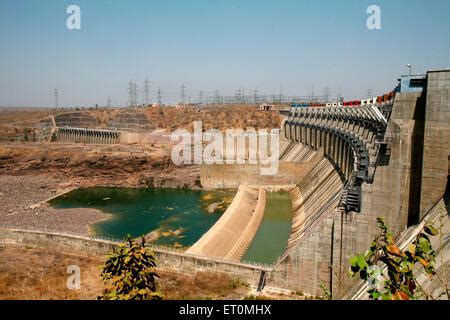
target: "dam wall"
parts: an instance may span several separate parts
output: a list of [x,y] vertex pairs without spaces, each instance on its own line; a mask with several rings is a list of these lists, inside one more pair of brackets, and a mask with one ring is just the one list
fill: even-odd
[[258,229],[263,217],[266,203],[266,191],[263,189],[254,189],[244,186],[240,186],[232,202],[225,212],[217,222],[193,245],[185,253],[190,254],[212,257],[218,257],[233,261],[239,261],[245,253],[252,241]]
[[153,130],[156,128],[154,124],[152,124],[142,110],[134,108],[127,108],[120,110],[107,121],[106,127],[109,129],[122,131],[137,132],[148,132]]
[[280,138],[278,173],[275,175],[261,175],[261,168],[268,165],[252,164],[203,164],[200,168],[200,175],[201,185],[205,188],[236,188],[240,185],[252,186],[275,190],[284,189],[288,190],[295,186],[301,178],[315,166],[319,158],[323,157],[323,152],[318,154],[317,150]]
[[40,122],[44,125],[60,127],[65,127],[88,128],[96,128],[99,126],[99,122],[97,118],[89,113],[79,111],[81,112],[72,112],[57,114],[55,116],[51,117],[47,120],[42,121]]
[[261,166],[257,164],[212,164],[206,165],[204,164],[200,166],[200,179],[202,187],[207,188],[236,188],[241,185],[278,189],[282,188],[289,189],[293,187],[301,176],[311,168],[312,164],[308,162],[299,163],[291,162],[280,162],[277,175],[261,175],[260,170]]
[[[410,244],[414,242],[416,238],[422,231],[426,224],[431,223],[439,231],[442,236],[438,236],[430,237],[430,241],[434,251],[436,252],[435,266],[435,270],[439,278],[435,277],[430,282],[426,275],[416,267],[414,271],[417,280],[425,292],[432,293],[432,297],[437,297],[442,294],[441,299],[446,299],[447,295],[441,282],[440,279],[446,279],[445,273],[448,273],[450,266],[450,237],[447,236],[450,234],[450,194],[447,192],[425,215],[419,224],[411,226],[400,235],[396,240],[396,244],[400,250],[405,250]],[[344,295],[343,299],[362,300],[368,300],[367,286],[367,282],[360,280],[357,285]]]
[[322,283],[331,290],[334,299],[346,295],[357,281],[348,277],[349,259],[354,254],[365,252],[371,242],[379,232],[376,221],[377,216],[383,217],[390,231],[397,238],[407,227],[418,223],[424,215],[445,193],[448,174],[449,141],[448,137],[449,119],[448,95],[450,86],[450,71],[428,72],[428,84],[423,92],[407,93],[397,93],[393,105],[373,105],[378,109],[353,107],[336,110],[321,108],[312,110],[293,110],[285,125],[286,138],[315,148],[324,148],[325,157],[331,162],[342,179],[344,186],[340,202],[336,210],[324,215],[318,224],[303,227],[303,234],[288,253],[277,265],[272,276],[274,282],[295,290],[302,290],[311,294],[318,294],[322,291],[317,284]]
[[290,192],[293,214],[291,232],[286,250],[277,262],[270,279],[272,285],[314,294],[319,294],[320,284],[330,284],[330,263],[332,259],[333,221],[333,215],[337,214],[340,197],[343,187],[341,177],[327,158],[323,157]]
[[449,166],[450,144],[450,71],[432,71],[427,73],[426,107],[424,117],[425,123],[424,130],[422,171],[420,185],[421,183],[420,209],[419,218],[423,216],[444,192],[446,186]]

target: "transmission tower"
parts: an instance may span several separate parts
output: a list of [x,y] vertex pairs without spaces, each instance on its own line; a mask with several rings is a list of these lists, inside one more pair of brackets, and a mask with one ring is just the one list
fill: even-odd
[[283,96],[282,91],[282,87],[280,84],[279,89],[279,100],[278,98],[280,105],[282,102],[282,98]]
[[133,106],[137,106],[137,87],[136,83],[133,83]]
[[157,103],[160,105],[162,105],[161,91],[159,87],[157,93]]
[[254,93],[254,103],[257,104],[258,102],[258,90],[259,89],[255,88]]
[[144,82],[144,105],[147,106],[148,106],[149,102],[149,82],[147,78],[146,78]]
[[199,92],[199,104],[203,104],[203,92],[201,89]]
[[329,102],[330,94],[330,89],[328,86],[324,88],[324,95],[325,103],[328,103]]
[[373,98],[373,91],[370,87],[367,91],[367,97],[365,98],[369,99]]
[[133,105],[133,83],[131,80],[128,85],[127,94],[128,92],[128,103],[129,107],[132,107]]
[[338,102],[343,102],[343,98],[341,92],[341,88],[339,88],[337,94],[337,98]]
[[56,87],[54,90],[54,98],[55,108],[59,108],[58,94],[58,90]]
[[111,101],[111,97],[108,97],[107,102],[107,107],[110,108],[111,108],[112,104]]
[[219,96],[219,92],[216,88],[214,95],[214,98],[215,104],[219,104],[220,97]]
[[181,100],[181,104],[185,104],[185,99],[186,95],[185,91],[186,87],[183,83],[182,86],[180,88],[181,91],[180,96]]

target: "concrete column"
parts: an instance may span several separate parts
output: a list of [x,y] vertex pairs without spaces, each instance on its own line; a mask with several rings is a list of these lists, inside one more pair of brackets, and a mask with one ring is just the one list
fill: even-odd
[[312,134],[312,147],[315,149],[317,149],[317,129],[315,128],[311,128]]
[[344,156],[344,170],[343,170],[346,177],[348,180],[348,171],[349,167],[348,166],[349,160],[349,156],[350,148],[349,144],[347,144],[345,145]]
[[327,133],[329,134],[329,144],[328,151],[329,149],[328,154],[329,158],[333,158],[334,148],[335,140],[335,136],[331,132]]
[[331,144],[331,134],[330,132],[326,132],[325,142],[326,141],[325,151],[324,151],[326,155],[329,155],[330,154],[331,146],[330,148]]
[[341,167],[341,163],[340,160],[342,153],[342,147],[343,141],[340,137],[338,140],[337,151],[337,153],[335,159],[336,164],[340,167]]

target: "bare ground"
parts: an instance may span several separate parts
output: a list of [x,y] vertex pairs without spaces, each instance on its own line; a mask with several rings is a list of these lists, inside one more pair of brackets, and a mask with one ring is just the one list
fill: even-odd
[[129,145],[94,145],[47,143],[2,143],[0,147],[0,175],[41,175],[52,178],[65,179],[68,185],[77,186],[109,185],[114,186],[139,187],[175,187],[194,188],[199,186],[199,169],[198,165],[175,166],[172,162],[170,156],[170,149],[162,145],[145,147]]
[[[96,299],[103,291],[105,287],[100,277],[101,267],[105,257],[92,256],[70,255],[49,249],[7,245],[0,245],[0,299],[52,299],[56,300],[71,299]],[[182,274],[164,270],[156,271],[160,277],[158,281],[158,291],[162,293],[163,299],[244,299],[301,299],[301,296],[294,294],[287,294],[254,295],[251,288],[246,283],[227,275],[207,272],[198,272],[194,274]],[[81,273],[81,289],[77,290],[68,290],[66,284],[68,276],[66,268],[71,265],[76,265],[80,267]]]
[[0,226],[5,227],[14,227],[24,229],[46,230],[51,231],[82,235],[88,235],[89,231],[89,225],[94,222],[108,217],[103,213],[94,209],[85,208],[69,209],[55,209],[45,204],[34,206],[37,204],[57,195],[67,189],[67,184],[59,179],[42,176],[6,176],[0,176]]

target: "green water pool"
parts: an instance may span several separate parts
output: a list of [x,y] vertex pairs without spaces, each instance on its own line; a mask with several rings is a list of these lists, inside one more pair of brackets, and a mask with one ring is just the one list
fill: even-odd
[[[92,224],[92,231],[94,235],[116,239],[122,239],[129,234],[134,237],[153,232],[159,236],[152,243],[177,247],[188,247],[195,243],[223,214],[235,195],[236,190],[197,190],[152,188],[144,189],[97,187],[74,190],[52,200],[48,203],[55,208],[94,208],[110,215],[107,219]],[[283,253],[289,236],[291,222],[290,209],[290,203],[287,193],[269,193],[265,216],[252,244],[243,259],[247,261],[266,263],[272,263]],[[215,208],[214,212],[210,213],[211,204]]]
[[287,192],[269,192],[267,195],[267,202],[263,220],[255,236],[251,245],[248,249],[242,260],[270,264],[276,261],[284,252],[287,246],[287,242],[290,235],[292,221],[291,210],[291,202]]

